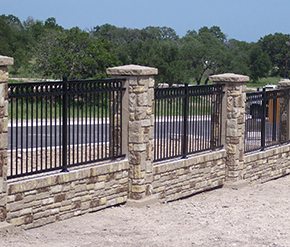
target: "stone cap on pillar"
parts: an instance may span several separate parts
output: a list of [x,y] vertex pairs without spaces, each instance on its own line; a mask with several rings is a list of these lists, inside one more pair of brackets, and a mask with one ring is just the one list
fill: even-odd
[[231,73],[225,73],[223,74],[213,75],[209,77],[209,81],[210,80],[214,82],[227,82],[240,83],[244,83],[249,82],[249,76],[247,76]]
[[288,79],[281,79],[278,83],[278,87],[290,87],[290,80]]
[[115,67],[107,68],[106,73],[109,74],[116,76],[118,75],[123,76],[138,76],[148,75],[146,76],[153,75],[157,75],[158,73],[158,69],[156,68],[144,66],[137,65],[131,64],[129,65],[119,66]]
[[0,66],[2,66],[13,65],[14,63],[14,59],[12,57],[4,56],[0,55]]

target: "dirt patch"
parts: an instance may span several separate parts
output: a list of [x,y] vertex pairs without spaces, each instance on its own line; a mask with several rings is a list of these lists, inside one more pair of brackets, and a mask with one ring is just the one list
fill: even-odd
[[125,246],[129,247],[180,246],[207,246],[212,247],[225,246],[258,247],[290,246],[290,199],[289,195],[290,189],[290,175],[264,184],[249,186],[236,190],[224,188],[196,195],[186,199],[164,204],[158,204],[142,208],[132,208],[125,206],[111,208],[38,228],[20,232],[16,234],[1,236],[0,241],[0,246],[13,247],[55,246],[60,247],[75,246],[90,247],[95,246],[118,247]]

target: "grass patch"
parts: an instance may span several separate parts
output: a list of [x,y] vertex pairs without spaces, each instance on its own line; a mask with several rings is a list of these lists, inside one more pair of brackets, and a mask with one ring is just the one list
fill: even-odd
[[9,66],[8,67],[9,77],[16,78],[42,78],[42,75],[38,73],[35,73],[33,69],[34,64],[36,63],[35,59],[31,59],[26,65],[22,66],[16,71],[13,65]]
[[[8,113],[9,111],[8,117],[9,119],[13,118],[14,120],[19,119],[17,120],[26,119],[58,119],[62,117],[62,102],[57,101],[53,102],[47,101],[43,101],[43,102],[31,100],[27,101],[19,98],[16,102],[15,99],[12,105],[11,100],[8,105]],[[110,117],[110,110],[109,106],[99,106],[91,104],[84,104],[77,102],[68,104],[67,113],[69,118],[95,118]]]
[[253,87],[257,88],[257,87],[261,88],[259,87],[264,87],[265,85],[272,84],[277,85],[278,83],[281,79],[281,77],[268,77],[266,78],[261,78],[258,82],[254,83],[250,81],[247,85],[249,87]]
[[[155,115],[159,117],[164,116],[164,117],[173,116],[183,116],[184,114],[182,100],[181,102],[179,97],[178,99],[157,99],[155,102]],[[189,99],[188,112],[188,116],[193,116],[210,115],[212,112],[212,108],[211,102],[210,100],[200,96],[196,96],[198,97],[190,97]]]

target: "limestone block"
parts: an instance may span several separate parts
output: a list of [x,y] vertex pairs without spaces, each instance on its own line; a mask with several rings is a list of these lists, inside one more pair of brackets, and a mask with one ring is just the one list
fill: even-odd
[[227,122],[227,128],[236,129],[237,129],[237,119],[227,119],[226,124]]
[[290,87],[290,80],[288,79],[283,79],[278,82],[278,87]]
[[236,98],[236,97],[241,95],[241,92],[239,91],[230,91],[229,96],[231,96],[235,98]]
[[4,103],[4,110],[3,108],[4,112],[4,116],[7,117],[8,117],[8,100],[5,100]]
[[145,119],[141,121],[141,126],[144,127],[150,127],[151,125],[151,120],[149,119]]
[[140,121],[136,121],[132,122],[129,122],[129,142],[138,143],[143,143],[144,138],[142,134],[142,130],[141,123]]
[[8,134],[6,133],[1,133],[0,136],[0,149],[6,149],[8,145]]
[[100,204],[106,204],[107,200],[107,199],[108,198],[104,197],[100,199]]
[[136,94],[147,92],[146,87],[142,86],[137,86],[133,88],[133,93],[137,93]]
[[233,108],[232,115],[233,118],[239,118],[240,117],[242,113],[241,112],[241,108]]
[[158,69],[154,68],[131,64],[132,65],[128,65],[115,67],[108,68],[106,71],[107,74],[116,75],[130,76],[135,75],[133,76],[148,75],[157,75],[158,73]]
[[153,108],[152,107],[148,107],[146,111],[146,114],[150,116],[150,114],[151,116],[153,112]]
[[[129,118],[130,121],[134,121],[135,119],[135,113],[130,113]],[[135,108],[134,107],[134,109],[135,109]]]
[[12,57],[4,56],[0,55],[0,71],[2,66],[3,67],[9,65],[13,65],[14,63],[14,59]]
[[51,189],[51,193],[53,193],[53,194],[61,192],[63,188],[63,185],[55,185],[57,186],[53,186]]
[[147,92],[149,83],[148,76],[139,76],[138,79],[138,85],[140,85],[144,86],[144,87],[146,90]]
[[20,213],[21,216],[29,214],[33,213],[32,212],[32,208],[25,208],[21,210]]
[[228,152],[228,154],[236,154],[237,148],[236,150],[236,145],[229,144],[227,148]]
[[136,107],[136,94],[132,93],[130,94],[129,95],[129,111],[132,112],[133,112]]
[[6,83],[1,83],[0,86],[0,107],[4,107],[5,100],[6,90],[7,90]]
[[229,82],[244,83],[249,81],[249,77],[247,76],[241,75],[230,73],[223,73],[225,74],[214,75],[209,77],[210,80],[214,82]]
[[227,136],[230,137],[237,137],[238,136],[238,132],[237,129],[229,128],[227,128],[226,131]]
[[151,161],[147,161],[146,164],[146,172],[148,173],[152,173],[153,171],[153,166]]
[[139,165],[135,165],[133,168],[133,177],[139,179],[144,178],[145,174],[146,173],[141,171],[141,166]]
[[227,110],[228,112],[232,111],[233,107],[233,98],[232,97],[228,97],[227,100]]
[[140,106],[147,106],[148,104],[148,98],[146,93],[142,93],[144,94],[138,94],[137,97],[137,105]]
[[134,76],[130,76],[126,78],[129,83],[130,86],[137,86],[138,84],[138,77]]
[[149,88],[147,92],[148,102],[148,106],[152,106],[152,105],[154,98],[154,88]]
[[242,94],[240,94],[236,97],[234,97],[234,107],[242,107],[244,105],[243,98]]
[[4,68],[0,66],[0,82],[8,82],[9,78],[8,75],[7,68]]
[[155,84],[155,80],[154,77],[150,76],[152,77],[149,77],[149,88],[154,88]]
[[2,131],[4,132],[8,132],[8,118],[4,118],[1,122],[2,127]]
[[147,115],[147,107],[136,107],[135,115],[135,119],[138,120],[146,119]]

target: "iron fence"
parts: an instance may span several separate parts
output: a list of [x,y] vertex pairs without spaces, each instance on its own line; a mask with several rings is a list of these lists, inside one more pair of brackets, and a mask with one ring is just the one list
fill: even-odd
[[114,79],[90,80],[80,80],[68,81],[65,77],[63,81],[51,82],[19,83],[12,83],[8,84],[9,107],[9,128],[8,132],[10,156],[10,164],[8,167],[8,178],[20,177],[59,169],[65,171],[70,167],[104,160],[117,158],[122,156],[122,133],[122,113],[121,115],[123,84],[124,80]]
[[155,115],[154,138],[154,161],[158,161],[178,157],[185,157],[189,154],[215,149],[221,147],[221,126],[223,85],[213,85],[191,86],[185,83],[185,87],[155,88]]
[[289,88],[284,90],[275,90],[267,91],[265,90],[246,94],[246,103],[245,126],[245,152],[249,152],[257,150],[263,150],[267,147],[283,143],[288,141],[286,135],[287,128],[285,123],[286,119],[284,119],[283,112],[287,114],[287,109],[289,100]]

